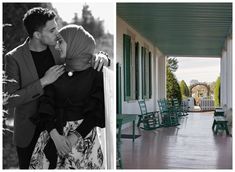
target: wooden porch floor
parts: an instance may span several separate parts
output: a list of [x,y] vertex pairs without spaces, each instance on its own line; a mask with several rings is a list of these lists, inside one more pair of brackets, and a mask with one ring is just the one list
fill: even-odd
[[[212,127],[213,117],[212,112],[206,112],[202,113],[191,113],[186,117],[182,118],[179,126],[175,127],[163,128],[151,131],[145,131],[141,129],[136,129],[136,134],[142,135],[133,142],[131,139],[122,139],[121,150],[124,169],[232,169],[232,137],[226,136],[226,134],[219,133],[218,135],[214,135],[211,128]],[[131,127],[122,131],[122,133],[131,133]]]

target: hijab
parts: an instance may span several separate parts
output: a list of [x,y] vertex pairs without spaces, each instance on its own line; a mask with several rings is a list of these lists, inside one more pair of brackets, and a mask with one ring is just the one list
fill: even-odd
[[88,32],[81,26],[75,25],[68,25],[64,27],[59,31],[62,36],[66,42],[67,44],[67,49],[65,63],[66,61],[66,69],[68,70],[77,71],[81,71],[86,69],[92,66],[92,59],[96,44],[94,39],[92,35]]

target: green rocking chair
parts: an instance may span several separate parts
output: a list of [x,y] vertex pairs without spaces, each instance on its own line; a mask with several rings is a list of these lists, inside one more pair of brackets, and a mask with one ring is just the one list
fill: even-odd
[[173,100],[173,105],[176,110],[177,113],[179,117],[183,116],[187,116],[188,114],[189,113],[185,110],[183,108],[180,104],[178,100],[179,99],[173,98],[172,102]]
[[[137,127],[139,127],[145,130],[152,130],[156,129],[160,127],[160,124],[159,115],[157,111],[155,112],[147,112],[147,108],[144,100],[140,100],[138,101],[141,113],[142,114],[138,115],[139,119],[138,120]],[[140,127],[140,124],[143,124],[143,127]]]
[[172,105],[171,107],[168,101],[169,100],[164,99],[160,99],[159,101],[158,99],[158,104],[161,116],[161,123],[162,121],[161,126],[164,127],[169,127],[179,125],[178,116],[176,110]]

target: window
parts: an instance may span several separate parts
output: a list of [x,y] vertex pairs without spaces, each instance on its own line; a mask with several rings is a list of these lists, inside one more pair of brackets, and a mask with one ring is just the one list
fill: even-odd
[[152,55],[150,51],[149,53],[149,99],[153,98],[152,97]]
[[131,37],[128,35],[124,34],[123,37],[123,53],[124,69],[124,100],[126,101],[131,100],[131,58],[132,54],[131,43]]
[[116,103],[117,101],[116,105],[117,103],[116,112],[118,113],[122,113],[122,99],[121,84],[121,67],[119,63],[117,63],[116,66]]
[[[131,36],[124,34],[123,35],[123,64],[124,86],[124,101],[137,100],[141,99],[141,94],[140,94],[142,91],[142,99],[150,99],[152,96],[152,73],[151,75],[152,67],[152,55],[150,51],[145,47],[149,47],[147,46],[140,46],[139,42],[135,42],[133,38],[135,37],[131,34],[129,34],[133,36]],[[141,85],[141,90],[140,88]]]
[[136,42],[135,45],[135,99],[138,100],[139,100],[139,42]]
[[142,83],[142,99],[150,99],[152,96],[152,73],[151,75],[152,67],[152,61],[151,52],[150,52],[144,47],[142,47],[141,50],[141,61]]
[[145,59],[146,53],[146,48],[142,47],[141,48],[141,67],[142,71],[141,69],[142,83],[142,99],[146,99],[147,97],[146,98],[147,93],[146,86],[146,75],[145,70],[146,72],[145,67],[146,69],[146,63],[145,65],[146,61]]

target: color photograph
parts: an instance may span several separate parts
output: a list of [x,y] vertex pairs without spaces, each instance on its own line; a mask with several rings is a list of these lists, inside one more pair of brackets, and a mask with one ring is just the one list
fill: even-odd
[[233,67],[232,44],[232,3],[192,3],[188,2],[176,3],[163,3],[159,2],[143,3],[134,2],[130,3],[117,2],[116,48],[117,122],[117,169],[167,169],[174,170],[189,169],[211,170],[220,169],[232,169],[233,159],[233,140],[232,136],[233,132],[232,118],[233,114],[233,96],[232,77]]

